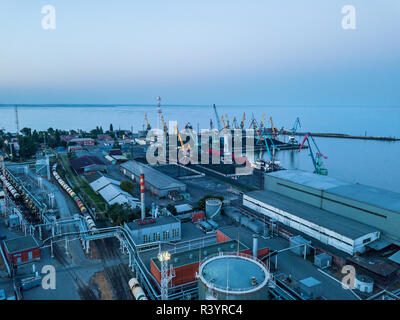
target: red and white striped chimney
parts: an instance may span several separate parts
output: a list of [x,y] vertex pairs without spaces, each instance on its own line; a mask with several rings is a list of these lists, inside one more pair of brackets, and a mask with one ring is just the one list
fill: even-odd
[[143,221],[145,218],[145,183],[144,174],[141,174],[140,177],[140,184],[141,202],[141,220]]

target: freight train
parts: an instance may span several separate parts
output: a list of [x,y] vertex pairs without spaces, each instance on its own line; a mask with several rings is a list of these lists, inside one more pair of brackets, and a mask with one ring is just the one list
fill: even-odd
[[4,175],[0,174],[0,179],[2,183],[4,188],[6,188],[15,202],[15,203],[23,213],[25,217],[28,221],[32,223],[36,223],[42,220],[40,214],[40,210],[35,204],[29,195],[25,192],[23,187],[16,181],[12,175],[11,176],[7,170]]
[[93,232],[97,230],[96,226],[94,222],[87,209],[79,197],[59,175],[57,172],[57,163],[52,166],[52,173],[55,179],[60,185],[69,195],[74,201],[78,207],[81,213],[84,217],[85,218],[88,229]]

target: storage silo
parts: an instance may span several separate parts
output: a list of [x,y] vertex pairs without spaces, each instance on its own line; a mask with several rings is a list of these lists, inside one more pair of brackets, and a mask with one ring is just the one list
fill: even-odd
[[372,293],[373,291],[374,284],[374,280],[371,278],[365,275],[359,274],[357,274],[355,278],[355,280],[354,285],[356,289],[360,290],[360,292],[367,293]]
[[233,253],[225,254],[221,254],[211,257],[201,262],[198,275],[199,281],[199,300],[268,300],[268,288],[269,272],[261,262],[255,258],[249,255],[237,254]]
[[222,206],[222,201],[219,199],[213,198],[211,199],[207,199],[205,203],[205,211],[207,219],[212,219],[216,217],[220,214]]

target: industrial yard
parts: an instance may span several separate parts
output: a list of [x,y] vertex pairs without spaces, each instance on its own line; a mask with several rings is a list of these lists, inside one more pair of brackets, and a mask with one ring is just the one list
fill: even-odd
[[[6,299],[31,300],[237,300],[369,300],[381,297],[398,301],[400,284],[399,269],[400,236],[399,232],[400,194],[374,187],[351,183],[330,177],[322,161],[323,157],[310,133],[304,136],[302,144],[293,143],[287,151],[275,128],[264,128],[264,118],[259,124],[254,117],[250,125],[264,138],[258,142],[271,157],[269,163],[252,160],[244,154],[233,156],[225,151],[217,154],[222,163],[163,163],[149,164],[146,157],[149,147],[155,142],[146,140],[143,133],[123,132],[112,138],[103,134],[95,138],[82,138],[78,135],[64,137],[74,143],[66,149],[43,148],[44,156],[37,156],[36,161],[16,162],[1,158],[1,268],[0,289]],[[285,153],[294,149],[311,154],[315,171],[288,170],[280,166],[273,156],[278,148]],[[178,130],[175,137],[164,130],[170,144],[174,137],[181,146],[177,151],[190,153]],[[47,271],[55,271],[56,283],[50,290],[43,284],[45,279],[51,284]],[[354,282],[344,281],[349,265],[354,271]],[[240,164],[224,162],[228,157],[240,158]],[[208,156],[215,159],[215,151]]]

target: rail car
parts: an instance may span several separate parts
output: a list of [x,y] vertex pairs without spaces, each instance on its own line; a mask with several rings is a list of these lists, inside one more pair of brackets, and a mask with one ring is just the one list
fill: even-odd
[[60,176],[56,171],[57,167],[57,163],[52,166],[52,173],[55,179],[59,184],[68,194],[74,201],[75,203],[78,207],[81,213],[84,217],[86,221],[87,226],[90,231],[93,232],[97,230],[95,223],[89,213],[87,209],[79,197],[70,187]]
[[18,199],[20,198],[20,194],[8,180],[4,175],[0,175],[0,179],[2,182],[4,187],[7,188],[7,189],[14,199]]

